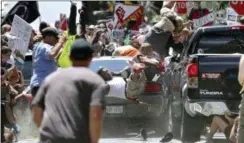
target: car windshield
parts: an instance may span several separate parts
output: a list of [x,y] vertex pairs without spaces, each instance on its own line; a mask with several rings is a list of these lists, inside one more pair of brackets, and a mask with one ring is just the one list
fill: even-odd
[[212,53],[223,54],[240,53],[244,53],[244,32],[242,31],[236,31],[232,32],[228,32],[210,33],[206,34],[201,37],[198,43],[197,48],[198,49],[195,49],[194,53]]
[[95,72],[97,72],[98,71],[100,67],[104,67],[108,69],[110,71],[114,72],[118,72],[122,70],[127,66],[128,66],[127,60],[119,60],[114,59],[110,60],[96,60],[92,61],[91,66],[90,64],[90,69]]

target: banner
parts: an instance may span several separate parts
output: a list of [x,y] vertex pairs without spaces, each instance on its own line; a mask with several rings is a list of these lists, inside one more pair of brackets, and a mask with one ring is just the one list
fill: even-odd
[[10,35],[15,37],[17,38],[9,38],[9,39],[8,43],[9,47],[13,49],[13,54],[16,59],[23,64],[24,62],[26,52],[27,54],[30,39],[32,31],[32,27],[25,21],[19,17],[20,16],[15,15],[12,23],[12,27],[10,33]]
[[139,30],[139,26],[141,25],[144,20],[143,13],[143,7],[139,5],[126,5],[119,3],[115,5],[114,16],[114,29],[121,29],[125,28],[128,22],[130,21],[134,21],[135,23],[130,30]]
[[40,15],[38,6],[38,2],[36,1],[20,1],[15,4],[15,6],[5,15],[2,16],[4,17],[1,23],[1,27],[4,24],[11,24],[14,18],[14,15],[17,15],[23,19],[28,23],[31,23],[35,21]]
[[207,9],[192,9],[189,15],[189,20],[192,20],[194,24],[193,25],[193,29],[196,29],[200,27],[206,26],[210,26],[214,24],[215,18],[215,13],[211,12]]
[[193,19],[194,24],[193,25],[194,30],[195,29],[203,26],[207,26],[210,24],[208,23],[213,23],[215,19],[215,14],[214,13],[210,13],[198,19]]

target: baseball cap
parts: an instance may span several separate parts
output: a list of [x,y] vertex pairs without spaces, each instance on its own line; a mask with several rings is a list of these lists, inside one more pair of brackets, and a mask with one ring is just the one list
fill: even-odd
[[53,36],[58,39],[59,39],[59,34],[57,30],[56,29],[56,28],[51,27],[47,27],[42,30],[42,35],[45,36]]
[[94,52],[92,45],[90,43],[83,39],[77,39],[71,46],[70,53],[70,57],[71,57],[76,60],[86,60],[92,57]]
[[90,25],[89,28],[90,29],[95,29],[95,26],[94,25]]

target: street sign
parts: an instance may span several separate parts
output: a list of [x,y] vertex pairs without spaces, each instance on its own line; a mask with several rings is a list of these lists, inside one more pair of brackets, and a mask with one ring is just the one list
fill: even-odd
[[236,11],[236,13],[240,15],[244,15],[244,1],[235,0],[231,0],[233,1],[230,1],[229,5]]
[[176,3],[176,7],[177,9],[176,10],[178,14],[186,14],[187,12],[187,6],[186,1],[177,1]]

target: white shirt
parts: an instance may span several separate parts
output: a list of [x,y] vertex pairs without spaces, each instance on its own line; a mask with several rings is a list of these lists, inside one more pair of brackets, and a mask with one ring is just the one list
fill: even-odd
[[127,99],[125,95],[125,87],[126,83],[122,77],[113,77],[113,79],[107,82],[109,84],[110,88],[110,90],[107,96],[108,97],[113,97],[123,99]]

